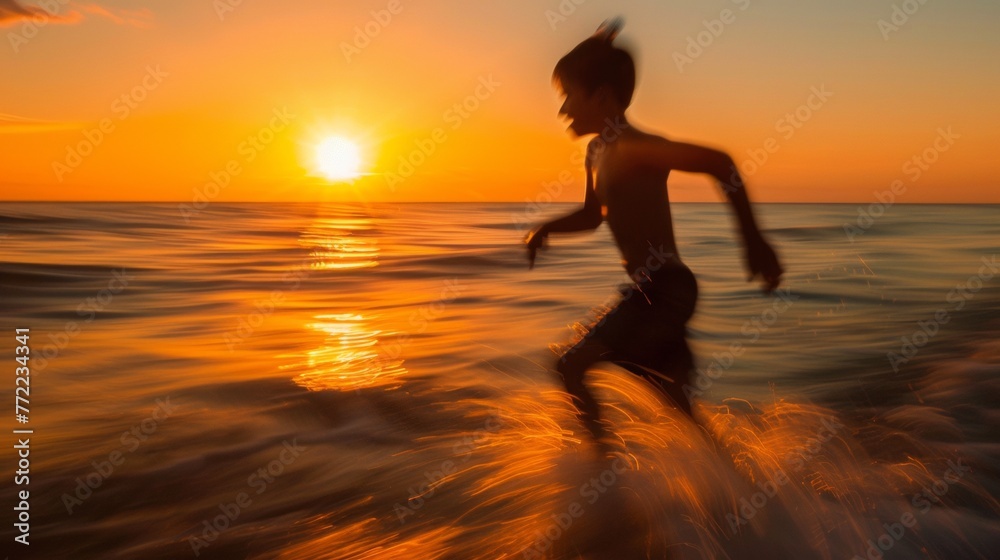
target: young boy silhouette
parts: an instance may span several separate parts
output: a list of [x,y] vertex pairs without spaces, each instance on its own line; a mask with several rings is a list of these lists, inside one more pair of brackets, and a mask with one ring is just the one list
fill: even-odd
[[558,359],[557,369],[569,394],[574,397],[581,420],[599,442],[605,434],[595,399],[583,381],[586,371],[596,362],[609,360],[658,385],[686,414],[692,414],[684,389],[694,362],[685,338],[686,324],[695,309],[698,289],[694,275],[678,256],[665,181],[671,170],[705,173],[717,179],[735,211],[743,239],[750,280],[762,276],[767,293],[777,287],[783,272],[775,253],[757,228],[744,186],[733,160],[725,153],[704,147],[672,141],[640,130],[627,121],[625,113],[631,101],[635,83],[635,67],[630,53],[612,44],[622,25],[618,19],[603,24],[596,33],[564,56],[555,66],[553,80],[566,98],[559,112],[570,120],[569,128],[576,136],[599,135],[589,142],[585,160],[586,180],[585,200],[582,209],[537,227],[525,238],[531,267],[548,234],[594,230],[606,219],[633,284],[622,289],[621,300],[594,323],[586,334]]

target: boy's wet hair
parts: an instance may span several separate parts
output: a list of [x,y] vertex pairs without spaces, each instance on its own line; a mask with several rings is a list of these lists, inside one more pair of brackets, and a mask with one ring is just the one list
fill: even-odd
[[557,62],[553,74],[553,80],[561,84],[570,83],[580,86],[588,94],[592,94],[602,86],[608,86],[624,107],[630,105],[635,85],[635,67],[633,59],[629,51],[613,46],[613,41],[620,31],[623,24],[622,18],[615,18],[604,22],[592,36],[582,42]]

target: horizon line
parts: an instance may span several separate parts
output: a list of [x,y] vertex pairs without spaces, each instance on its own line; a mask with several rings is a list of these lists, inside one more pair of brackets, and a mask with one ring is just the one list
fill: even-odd
[[[340,204],[513,204],[544,205],[533,201],[477,201],[473,200],[441,201],[437,200],[373,201],[286,200],[238,200],[211,202],[211,204],[313,204],[321,203]],[[84,204],[190,204],[192,200],[0,200],[0,204],[15,203],[46,204],[61,204],[65,203]],[[801,201],[752,201],[750,205],[781,204],[814,205],[844,205],[875,204],[879,201],[866,200],[849,202]],[[932,205],[971,206],[1000,206],[1000,202],[894,202],[889,206],[925,206]],[[671,201],[670,205],[699,204],[712,204],[729,205],[728,201]],[[545,205],[560,204],[582,204],[582,201],[555,201],[543,203]]]

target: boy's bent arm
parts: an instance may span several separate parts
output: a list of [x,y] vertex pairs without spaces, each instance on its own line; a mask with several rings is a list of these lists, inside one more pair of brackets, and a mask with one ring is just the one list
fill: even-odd
[[543,224],[528,234],[524,241],[528,249],[529,263],[529,268],[533,268],[534,261],[537,251],[543,244],[549,233],[556,232],[561,233],[592,230],[597,228],[603,221],[602,207],[594,190],[593,175],[591,171],[591,159],[588,153],[585,167],[586,171],[586,182],[585,199],[583,207],[570,214]]
[[671,142],[667,141],[662,153],[668,168],[684,171],[706,173],[716,179],[735,211],[745,246],[747,262],[751,280],[759,274],[765,280],[768,291],[773,291],[779,283],[783,271],[774,251],[761,234],[753,214],[743,180],[732,158],[724,152],[695,145]]
[[589,203],[585,201],[584,206],[578,210],[565,216],[558,218],[540,226],[539,232],[550,233],[563,233],[592,230],[597,228],[603,221],[603,215],[599,204],[595,203]]
[[748,244],[762,239],[752,212],[744,184],[733,160],[728,154],[720,151],[695,145],[668,141],[661,151],[661,163],[665,163],[668,168],[688,172],[708,174],[717,180],[721,188],[733,207],[737,217],[742,236]]
[[549,233],[556,232],[571,232],[592,230],[597,228],[604,221],[599,203],[596,207],[585,202],[584,207],[568,215],[543,224],[528,234],[524,241],[528,250],[529,268],[533,268],[534,261],[538,250],[542,247]]
[[545,233],[560,232],[572,232],[596,229],[603,221],[603,214],[601,205],[596,195],[592,170],[593,153],[595,145],[592,141],[588,148],[588,152],[585,162],[586,183],[584,204],[582,208],[568,215],[551,221],[538,228]]

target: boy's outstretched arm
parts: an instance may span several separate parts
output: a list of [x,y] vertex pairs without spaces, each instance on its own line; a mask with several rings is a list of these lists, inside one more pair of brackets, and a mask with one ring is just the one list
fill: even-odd
[[541,225],[533,230],[524,239],[528,251],[529,269],[532,269],[538,249],[542,247],[549,233],[557,233],[583,231],[596,229],[603,221],[603,214],[601,205],[594,191],[593,179],[590,160],[588,156],[585,166],[586,172],[586,184],[585,199],[583,207],[574,212]]
[[665,146],[661,151],[669,168],[682,171],[706,173],[716,179],[736,213],[746,252],[746,260],[751,280],[759,275],[765,281],[766,291],[771,293],[779,284],[783,270],[773,249],[763,237],[755,221],[743,180],[730,156],[720,151],[690,144],[667,141]]

